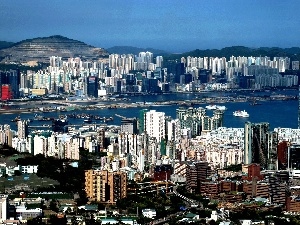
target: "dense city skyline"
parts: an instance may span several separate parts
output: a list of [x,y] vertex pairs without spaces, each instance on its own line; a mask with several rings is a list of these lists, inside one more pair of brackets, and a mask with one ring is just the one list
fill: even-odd
[[0,15],[0,25],[1,29],[0,40],[17,42],[29,38],[42,37],[59,34],[74,39],[99,47],[107,48],[117,46],[151,47],[173,52],[182,52],[197,49],[209,49],[240,45],[251,47],[298,47],[300,42],[297,38],[299,31],[295,28],[300,25],[300,21],[297,17],[296,1],[283,2],[263,1],[239,1],[235,0],[227,1],[189,1],[187,5],[179,1],[159,1],[155,0],[147,3],[135,0],[125,1],[91,1],[87,4],[82,1],[49,1],[42,2],[34,0],[22,1],[9,1],[5,0],[1,2]]
[[[296,17],[296,0],[285,3],[266,1],[210,0],[181,2],[177,0],[154,1],[78,0],[69,1],[5,0],[0,3],[0,167],[0,224],[128,224],[224,224],[300,224],[300,48],[297,28],[300,22]],[[134,50],[115,52],[112,46],[125,46],[140,47]],[[160,49],[175,53],[188,52],[184,54],[169,55],[155,51]],[[266,48],[252,49],[256,47],[279,47],[283,49]],[[17,44],[5,43],[1,41],[21,42]]]

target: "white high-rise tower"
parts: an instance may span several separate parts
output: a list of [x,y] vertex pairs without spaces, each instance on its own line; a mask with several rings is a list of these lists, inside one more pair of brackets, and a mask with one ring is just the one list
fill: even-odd
[[165,113],[163,112],[156,112],[155,110],[151,110],[148,112],[146,112],[146,118],[145,129],[149,137],[155,137],[158,143],[160,143],[165,137]]

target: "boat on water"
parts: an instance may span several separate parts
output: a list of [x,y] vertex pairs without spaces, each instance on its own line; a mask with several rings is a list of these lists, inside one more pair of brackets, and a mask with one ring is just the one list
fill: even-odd
[[205,107],[206,109],[211,110],[216,110],[217,109],[217,105],[209,105]]
[[217,110],[225,110],[228,109],[224,106],[217,106]]
[[225,106],[215,105],[209,105],[205,107],[206,109],[211,110],[226,110],[226,107]]
[[234,111],[233,114],[234,116],[239,117],[249,117],[249,115],[244,109],[243,111],[237,110],[239,111]]
[[84,123],[92,123],[92,119],[90,118],[86,118],[88,119],[84,119]]

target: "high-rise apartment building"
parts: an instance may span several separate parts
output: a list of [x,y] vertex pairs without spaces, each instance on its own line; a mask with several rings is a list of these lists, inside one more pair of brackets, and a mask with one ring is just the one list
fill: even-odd
[[277,156],[278,134],[275,132],[269,132],[269,123],[257,123],[245,122],[245,133],[244,138],[245,136],[244,147],[245,151],[244,158],[244,164],[258,163],[264,169],[277,169],[278,165],[277,160],[278,162]]
[[90,76],[86,78],[86,94],[87,96],[91,96],[97,98],[98,96],[98,78],[94,76]]
[[48,137],[36,135],[35,137],[34,135],[33,142],[34,140],[33,149],[33,154],[36,155],[40,154],[45,155],[47,155],[48,143],[47,139]]
[[179,142],[181,136],[180,123],[179,119],[174,119],[176,120],[170,120],[166,121],[166,128],[167,140],[170,141]]
[[157,142],[160,143],[164,138],[165,140],[165,113],[163,112],[156,112],[156,110],[151,110],[147,112],[146,111],[145,117],[146,121],[145,122],[145,130],[149,137],[153,137],[156,138]]
[[101,128],[100,127],[97,131],[97,142],[99,146],[99,150],[102,151],[105,149],[105,129]]
[[8,199],[5,197],[1,197],[0,202],[0,217],[1,221],[6,220],[8,216]]
[[300,66],[299,68],[299,61],[292,61],[292,70],[299,70]]
[[201,124],[203,116],[205,116],[205,109],[201,107],[197,108],[192,108],[194,107],[185,108],[181,107],[177,109],[176,110],[176,118],[179,119],[181,129],[190,129],[193,136],[194,135],[200,135],[201,131]]
[[137,124],[137,119],[135,118],[125,118],[127,119],[122,119],[121,122],[121,132],[124,133],[136,134],[138,133]]
[[272,170],[278,170],[278,133],[273,131],[272,132],[268,132],[267,137],[267,160],[267,169]]
[[278,168],[279,170],[283,170],[287,169],[288,163],[288,148],[290,144],[288,141],[280,141],[278,144],[278,151],[277,149],[278,157]]
[[201,183],[205,182],[207,177],[209,177],[211,174],[211,168],[208,164],[208,162],[204,162],[198,161],[199,162],[194,162],[191,164],[187,164],[186,180],[187,190],[190,192],[196,193],[200,193],[201,185]]
[[143,109],[139,111],[139,119],[138,124],[139,134],[143,133],[145,132],[146,120],[146,112],[148,112],[148,109]]
[[163,57],[161,56],[156,56],[156,67],[162,67],[163,65]]
[[64,154],[63,158],[77,160],[79,160],[79,139],[75,138],[69,137],[66,141],[64,145]]
[[127,176],[125,172],[114,172],[106,170],[86,170],[85,173],[85,189],[87,197],[92,201],[94,201],[105,204],[115,204],[120,199],[127,197]]
[[17,130],[18,138],[21,139],[25,139],[28,135],[28,122],[24,120],[21,120],[17,122],[17,126],[18,132]]
[[288,169],[291,170],[300,170],[300,145],[298,144],[294,144],[289,146],[288,147]]
[[61,57],[51,56],[49,60],[51,68],[52,67],[61,67],[62,65],[62,59]]
[[[0,83],[2,87],[1,94],[2,101],[3,100],[11,100],[9,99],[14,98],[16,99],[20,97],[20,90],[19,92],[20,86],[20,71],[18,70],[10,70],[8,71],[0,71]],[[9,88],[10,89],[6,91],[7,88]],[[3,90],[3,88],[4,86],[5,90]]]
[[195,108],[192,107],[186,108],[181,107],[176,110],[176,118],[179,119],[180,123],[180,128],[183,129],[188,129],[191,131],[192,136],[200,135],[202,131],[203,132],[207,132],[218,128],[223,126],[223,115],[225,113],[221,110],[215,110],[212,117],[206,116],[206,111],[203,107]]
[[11,126],[6,124],[4,125],[0,125],[0,143],[5,144],[9,146],[12,146],[13,132],[10,127]]

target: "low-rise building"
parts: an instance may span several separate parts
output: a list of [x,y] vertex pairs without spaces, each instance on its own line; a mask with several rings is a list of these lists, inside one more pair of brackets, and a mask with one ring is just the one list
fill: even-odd
[[156,217],[156,210],[152,209],[143,209],[142,212],[143,216],[149,218],[153,219],[154,218]]
[[18,218],[20,220],[26,220],[30,218],[35,218],[42,215],[42,209],[40,208],[31,209],[27,209],[25,205],[20,205],[22,206],[17,206],[16,209],[16,218]]
[[117,218],[102,218],[101,220],[101,224],[120,224],[121,221],[121,224],[132,225],[139,225],[135,219],[131,218],[121,218],[115,219]]

